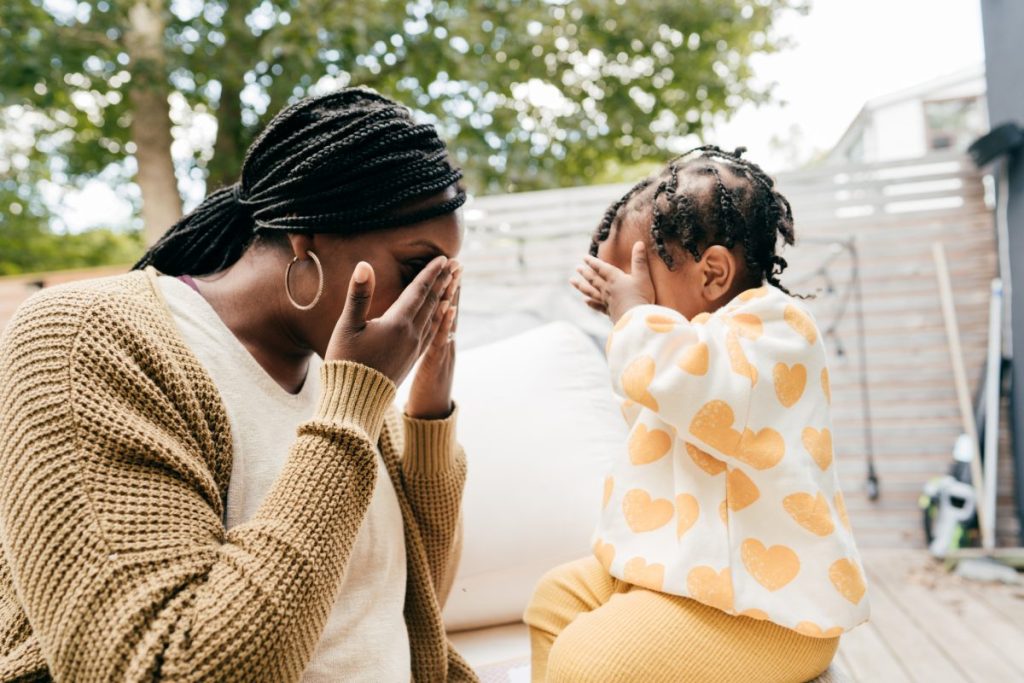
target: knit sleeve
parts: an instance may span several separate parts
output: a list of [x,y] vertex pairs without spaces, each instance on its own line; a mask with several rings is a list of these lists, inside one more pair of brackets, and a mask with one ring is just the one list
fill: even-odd
[[787,376],[804,371],[808,360],[822,352],[813,320],[779,291],[765,287],[748,291],[713,315],[704,314],[691,320],[666,307],[647,305],[633,308],[618,323],[609,340],[609,362],[614,390],[627,401],[624,412],[643,435],[647,429],[640,417],[645,410],[655,413],[660,422],[671,427],[679,438],[722,461],[742,461],[759,469],[775,464],[783,451],[781,439],[769,426],[774,419],[782,419],[786,396],[779,394],[757,411],[756,424],[752,423],[750,407],[753,390],[766,384],[784,392]]
[[201,382],[178,356],[157,338],[160,333],[126,322],[129,314],[113,305],[92,306],[85,313],[56,296],[35,303],[7,329],[0,350],[0,534],[17,591],[53,679],[78,681],[141,680],[298,680],[320,635],[376,483],[375,442],[395,390],[391,382],[371,369],[354,364],[328,363],[323,368],[324,393],[316,418],[302,425],[279,478],[253,519],[226,532],[222,524],[224,473],[216,468],[230,442],[213,429]]
[[456,427],[458,408],[448,418],[436,420],[424,420],[403,416],[404,446],[402,459],[404,487],[425,548],[431,575],[439,603],[444,604],[450,591],[461,553],[462,530],[460,510],[466,475],[466,458],[463,450],[456,440]]

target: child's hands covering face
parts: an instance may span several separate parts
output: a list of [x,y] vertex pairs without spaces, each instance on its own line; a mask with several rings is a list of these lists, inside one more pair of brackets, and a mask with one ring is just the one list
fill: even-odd
[[575,277],[569,282],[584,295],[588,306],[609,316],[613,322],[617,322],[628,310],[636,306],[655,303],[655,290],[648,266],[646,247],[641,240],[634,244],[631,257],[631,272],[627,273],[608,263],[592,256],[586,256],[584,264],[577,267],[577,271],[582,279]]

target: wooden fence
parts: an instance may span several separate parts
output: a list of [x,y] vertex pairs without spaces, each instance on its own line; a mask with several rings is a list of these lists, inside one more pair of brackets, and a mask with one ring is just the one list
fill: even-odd
[[[948,470],[953,443],[961,429],[932,256],[932,243],[943,242],[947,250],[968,371],[974,389],[980,380],[986,352],[989,284],[998,271],[992,211],[986,204],[982,178],[966,157],[946,154],[898,162],[817,169],[780,175],[776,182],[793,204],[799,244],[785,252],[791,266],[783,280],[800,292],[818,294],[809,304],[823,328],[833,328],[827,338],[832,356],[835,430],[843,484],[860,541],[865,546],[900,546],[924,544],[918,498],[925,481]],[[590,235],[607,206],[629,188],[623,184],[476,198],[466,209],[468,233],[463,255],[467,283],[528,289],[546,285],[563,286],[587,248]],[[868,443],[862,397],[855,300],[845,300],[852,284],[852,261],[849,243],[859,254],[864,323],[871,440],[881,484],[881,497],[872,503],[864,493],[865,459]],[[1012,466],[1004,437],[998,517],[1000,539],[1011,543],[1017,531],[1011,494]]]

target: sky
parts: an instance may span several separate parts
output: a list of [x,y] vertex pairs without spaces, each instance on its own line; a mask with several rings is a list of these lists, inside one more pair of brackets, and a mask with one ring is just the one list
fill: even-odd
[[[748,157],[775,172],[800,164],[833,146],[867,100],[983,63],[984,57],[979,0],[814,0],[809,15],[787,14],[778,23],[779,34],[789,36],[795,45],[783,52],[754,58],[755,73],[762,83],[775,82],[777,103],[760,107],[743,106],[730,121],[716,125],[703,140],[730,149],[740,145],[748,147]],[[71,231],[130,220],[131,209],[99,181],[67,197],[62,215]]]
[[[781,103],[762,107],[742,106],[731,121],[720,125],[704,140],[728,148],[747,145],[749,158],[776,172],[808,160],[817,151],[826,151],[835,144],[867,100],[984,63],[980,0],[814,0],[808,16],[789,13],[779,23],[779,34],[790,36],[796,46],[783,52],[756,58],[753,64],[759,81],[777,83],[775,94]],[[771,149],[773,136],[789,144],[788,153]]]

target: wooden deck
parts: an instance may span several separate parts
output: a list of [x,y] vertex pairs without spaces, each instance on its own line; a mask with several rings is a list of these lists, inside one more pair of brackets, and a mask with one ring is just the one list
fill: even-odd
[[1024,583],[1013,586],[972,582],[950,574],[924,551],[871,549],[864,552],[872,610],[871,622],[842,637],[838,661],[843,671],[855,681],[867,683],[899,683],[919,681],[923,683],[966,682],[986,683],[1024,681]]

